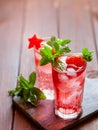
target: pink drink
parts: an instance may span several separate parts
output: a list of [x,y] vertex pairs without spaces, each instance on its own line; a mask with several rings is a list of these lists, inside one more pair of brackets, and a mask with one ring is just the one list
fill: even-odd
[[76,118],[81,114],[82,110],[81,106],[83,94],[84,84],[85,79],[86,65],[86,61],[83,66],[79,67],[78,67],[73,64],[67,65],[69,64],[65,64],[65,59],[66,61],[67,56],[62,56],[61,59],[63,59],[65,66],[66,69],[63,71],[58,70],[60,69],[53,68],[52,71],[54,85],[55,93],[55,114],[59,116],[64,119],[72,119]]
[[39,62],[41,58],[41,55],[39,54],[39,50],[34,49],[35,60],[36,68],[37,80],[37,84],[36,82],[38,88],[39,87],[44,93],[45,94],[47,99],[54,99],[54,92],[53,87],[52,72],[52,68],[50,63],[46,65],[42,66],[39,65]]

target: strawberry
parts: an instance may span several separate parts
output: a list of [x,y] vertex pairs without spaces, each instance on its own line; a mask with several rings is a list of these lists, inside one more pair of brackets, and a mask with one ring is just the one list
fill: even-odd
[[55,53],[55,49],[53,47],[52,49],[52,55],[56,54]]
[[73,64],[79,67],[83,66],[85,62],[82,56],[78,55],[75,55],[67,57],[66,62],[68,64]]

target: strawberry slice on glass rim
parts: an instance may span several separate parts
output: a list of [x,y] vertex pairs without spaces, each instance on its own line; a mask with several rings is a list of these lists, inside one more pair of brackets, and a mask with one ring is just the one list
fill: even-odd
[[69,66],[69,64],[74,64],[75,66],[80,67],[84,65],[86,61],[85,61],[81,55],[74,55],[67,57],[66,62]]
[[82,55],[71,55],[73,56],[68,56],[66,60],[66,65],[67,63],[66,69],[68,73],[69,77],[71,74],[71,77],[73,72],[73,76],[77,76],[78,75],[79,76],[82,72],[83,71],[85,70],[80,68],[84,68],[84,66],[85,66],[87,62],[83,59]]

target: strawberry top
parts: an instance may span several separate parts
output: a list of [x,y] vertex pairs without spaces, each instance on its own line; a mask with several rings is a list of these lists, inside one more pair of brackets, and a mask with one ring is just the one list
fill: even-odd
[[78,67],[80,67],[84,65],[85,63],[85,62],[82,56],[78,55],[75,55],[67,57],[66,62],[68,64],[73,64],[77,66]]
[[37,49],[39,49],[41,46],[41,42],[45,41],[43,40],[45,39],[38,38],[36,34],[34,34],[33,37],[28,39],[29,43],[28,47],[29,49],[35,47]]

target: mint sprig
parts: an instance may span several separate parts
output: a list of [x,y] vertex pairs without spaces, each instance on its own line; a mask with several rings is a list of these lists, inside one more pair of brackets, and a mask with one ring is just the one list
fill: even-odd
[[87,61],[88,62],[92,61],[93,57],[93,52],[88,50],[88,48],[84,48],[83,47],[82,52],[83,59]]
[[[40,50],[40,53],[42,57],[40,61],[40,64],[41,66],[47,64],[47,63],[51,63],[53,66],[57,65],[58,60],[57,59],[58,57],[64,53],[69,53],[71,51],[69,47],[67,46],[70,42],[70,40],[69,39],[61,40],[63,39],[58,39],[54,36],[53,35],[47,43],[46,41],[46,45]],[[60,66],[62,63],[63,62],[59,62]],[[54,52],[55,53],[52,53],[52,49]]]
[[35,84],[36,78],[36,74],[37,73],[33,72],[29,75],[29,80],[25,79],[23,75],[20,75],[18,78],[18,83],[15,89],[14,90],[10,90],[8,93],[11,95],[16,95],[21,97],[22,100],[23,98],[24,103],[26,103],[30,102],[32,105],[37,106],[38,105],[38,101],[42,99],[46,99],[46,97],[42,91],[38,88],[34,86]]

